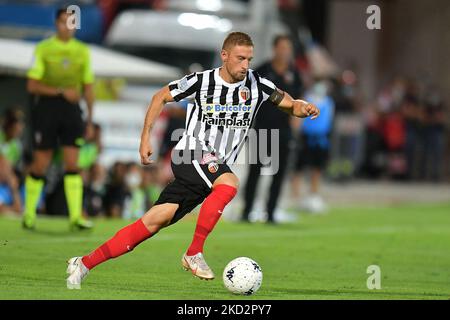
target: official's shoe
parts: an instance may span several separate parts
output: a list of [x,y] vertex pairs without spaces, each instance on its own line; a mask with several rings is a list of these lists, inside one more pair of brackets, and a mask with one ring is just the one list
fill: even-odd
[[70,229],[71,231],[82,230],[87,230],[92,229],[94,225],[91,221],[82,219],[74,223],[71,223],[70,225]]
[[213,272],[206,262],[202,253],[197,253],[196,255],[190,256],[184,254],[182,258],[182,264],[185,271],[191,270],[194,276],[196,276],[201,279],[208,280],[212,280],[215,276]]
[[27,224],[24,219],[22,222],[22,228],[26,230],[29,230],[34,231],[35,229],[35,225],[33,224]]

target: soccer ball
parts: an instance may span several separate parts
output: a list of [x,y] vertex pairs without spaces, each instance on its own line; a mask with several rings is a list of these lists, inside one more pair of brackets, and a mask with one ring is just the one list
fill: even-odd
[[255,293],[261,286],[263,277],[262,270],[258,264],[253,260],[249,258],[245,257],[238,257],[227,264],[224,270],[223,275],[223,281],[226,288],[231,292],[235,294],[247,295],[251,295]]

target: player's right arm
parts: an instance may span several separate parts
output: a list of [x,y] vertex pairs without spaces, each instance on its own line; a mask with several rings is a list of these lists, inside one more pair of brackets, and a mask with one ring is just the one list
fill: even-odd
[[152,147],[150,141],[150,134],[154,124],[166,103],[175,101],[170,92],[169,86],[165,86],[157,92],[153,97],[149,106],[146,113],[144,124],[141,135],[140,148],[139,150],[142,164],[145,166],[153,162],[149,159],[153,152]]

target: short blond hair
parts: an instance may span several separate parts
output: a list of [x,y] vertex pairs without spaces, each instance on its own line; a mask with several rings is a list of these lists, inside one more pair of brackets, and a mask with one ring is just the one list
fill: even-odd
[[233,32],[229,34],[228,34],[223,43],[222,50],[226,50],[230,48],[238,45],[247,46],[254,46],[253,42],[251,38],[248,34],[241,32]]

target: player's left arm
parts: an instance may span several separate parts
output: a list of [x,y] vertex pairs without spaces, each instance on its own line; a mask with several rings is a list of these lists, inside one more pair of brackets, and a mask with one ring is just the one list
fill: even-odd
[[288,93],[276,88],[274,92],[270,95],[269,99],[281,110],[293,116],[301,118],[305,118],[311,116],[312,120],[316,119],[320,114],[320,110],[313,104],[303,100],[297,99],[293,99]]

